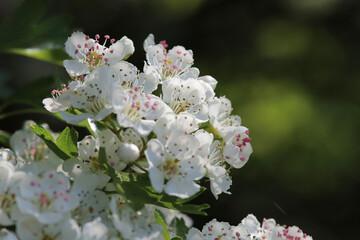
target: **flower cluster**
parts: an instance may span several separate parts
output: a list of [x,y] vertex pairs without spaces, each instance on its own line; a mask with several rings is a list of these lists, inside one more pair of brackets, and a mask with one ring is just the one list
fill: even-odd
[[[73,80],[60,90],[54,90],[53,98],[46,98],[43,102],[47,110],[60,113],[68,123],[75,124],[89,118],[92,124],[97,120],[111,125],[111,130],[96,130],[96,138],[89,136],[79,143],[79,158],[67,162],[65,168],[69,172],[77,163],[84,172],[101,174],[101,168],[98,164],[97,151],[101,145],[101,141],[114,143],[112,145],[104,144],[110,165],[118,171],[125,169],[132,163],[141,162],[148,173],[153,188],[157,191],[181,198],[189,198],[201,189],[198,181],[206,177],[210,180],[211,190],[216,198],[223,192],[228,193],[231,183],[229,168],[241,168],[247,161],[252,151],[248,129],[242,126],[240,117],[231,115],[231,102],[225,97],[216,97],[214,92],[217,81],[209,76],[199,76],[199,70],[192,66],[194,61],[192,51],[180,46],[176,46],[169,50],[165,40],[156,45],[152,33],[145,40],[146,61],[142,72],[126,60],[135,50],[132,41],[124,36],[119,42],[106,35],[104,43],[100,44],[98,35],[93,39],[80,32],[74,32],[65,44],[66,50],[73,60],[64,60],[64,65]],[[111,46],[107,48],[106,43],[110,39]],[[79,114],[72,114],[76,108]],[[125,130],[128,134],[125,138]]]
[[232,226],[226,222],[220,222],[215,219],[211,221],[204,225],[202,231],[195,228],[191,228],[187,236],[187,240],[256,240],[312,240],[313,238],[302,232],[302,230],[295,226],[288,227],[284,225],[282,226],[278,225],[274,219],[264,219],[261,225],[256,217],[250,214],[245,218],[236,226]]
[[156,44],[151,33],[144,42],[146,60],[142,71],[126,60],[134,53],[134,44],[129,38],[124,37],[117,41],[106,34],[102,44],[98,35],[93,39],[80,32],[75,32],[66,40],[65,49],[72,60],[64,60],[64,66],[70,76],[70,80],[51,92],[52,96],[43,100],[44,108],[53,113],[59,113],[67,123],[85,125],[91,134],[79,140],[77,131],[67,128],[59,134],[51,132],[47,125],[38,126],[33,122],[26,122],[23,129],[16,132],[10,139],[10,149],[0,149],[0,225],[5,227],[0,232],[0,239],[133,239],[137,240],[166,239],[177,236],[181,239],[276,239],[311,240],[305,235],[300,235],[301,231],[294,227],[288,228],[276,226],[274,219],[266,220],[261,227],[254,216],[250,215],[234,228],[227,223],[212,221],[203,227],[202,232],[191,227],[191,219],[183,213],[203,214],[208,205],[186,204],[205,190],[203,183],[209,181],[211,191],[216,200],[222,192],[230,195],[231,178],[230,171],[245,166],[252,152],[251,141],[248,128],[242,126],[240,117],[232,114],[231,101],[223,96],[217,97],[215,93],[217,82],[212,76],[200,76],[200,71],[194,67],[193,52],[178,45],[169,50],[165,41]]

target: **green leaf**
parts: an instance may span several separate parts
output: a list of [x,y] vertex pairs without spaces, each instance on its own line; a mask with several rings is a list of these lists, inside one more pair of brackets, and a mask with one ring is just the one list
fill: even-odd
[[44,141],[45,144],[59,157],[64,160],[71,158],[71,156],[66,154],[66,153],[57,146],[53,137],[50,132],[46,129],[40,126],[35,124],[35,125],[30,126],[31,130]]
[[23,48],[25,49],[17,48],[10,48],[12,49],[8,49],[4,52],[11,53],[21,55],[33,58],[47,62],[62,66],[64,60],[69,58],[69,57],[65,51],[61,48]]
[[182,240],[187,238],[178,237],[180,236],[176,236],[170,239],[173,240]]
[[1,130],[0,131],[0,144],[7,147],[9,146],[10,134],[8,132]]
[[189,229],[186,225],[184,220],[183,218],[179,218],[175,217],[174,220],[173,218],[170,224],[170,227],[175,230],[176,235],[182,239],[186,239],[186,234],[188,233]]
[[78,137],[78,132],[73,128],[66,127],[60,134],[56,140],[56,145],[65,153],[70,156],[75,157],[77,156],[78,151],[77,147]]
[[155,218],[157,222],[157,223],[163,227],[163,236],[164,240],[170,240],[170,236],[167,229],[166,225],[163,218],[161,216],[159,212],[157,211],[159,210],[155,210],[154,212]]
[[104,147],[100,147],[99,152],[99,161],[107,174],[112,178],[113,182],[113,184],[117,190],[121,195],[125,196],[125,192],[121,184],[122,180],[119,177],[114,169],[108,164],[106,156],[106,152]]
[[201,215],[208,215],[203,211],[211,206],[207,204],[196,205],[194,204],[185,204],[177,203],[178,198],[170,196],[164,193],[159,193],[154,190],[148,178],[148,174],[117,172],[110,166],[107,163],[106,165],[109,176],[113,178],[116,183],[120,184],[121,188],[121,194],[127,198],[129,204],[134,210],[139,210],[145,206],[143,205],[148,203],[167,208],[180,211],[186,213]]

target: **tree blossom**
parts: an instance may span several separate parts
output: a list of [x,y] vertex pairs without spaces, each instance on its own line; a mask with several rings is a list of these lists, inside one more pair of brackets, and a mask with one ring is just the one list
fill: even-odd
[[[134,53],[134,49],[133,42],[125,36],[119,40],[112,39],[107,35],[104,36],[105,40],[102,46],[99,42],[100,37],[98,34],[95,36],[95,40],[81,32],[74,32],[68,39],[65,43],[65,49],[69,56],[76,60],[64,60],[64,66],[69,74],[69,75],[73,76],[77,76],[87,74],[97,68],[107,65],[111,65],[115,64],[120,61],[127,58]],[[109,48],[105,45],[109,39],[111,45]]]
[[133,209],[122,201],[121,198],[113,196],[111,200],[110,207],[112,214],[113,223],[116,228],[121,234],[124,239],[129,240],[155,240],[162,239],[162,233],[163,227],[158,224],[157,223],[154,217],[153,211],[149,211],[146,207],[138,211],[133,210]]
[[42,178],[30,174],[23,178],[20,184],[20,195],[16,196],[17,205],[20,211],[25,214],[31,215],[36,218],[42,223],[55,223],[60,221],[65,216],[63,215],[74,209],[78,204],[78,200],[77,196],[71,193],[69,187],[69,180],[62,174],[53,171],[43,172]]
[[201,81],[195,79],[191,79],[183,80],[177,77],[173,77],[175,78],[170,78],[163,82],[162,90],[163,92],[163,101],[168,104],[174,113],[178,114],[181,112],[187,112],[195,116],[199,122],[204,122],[208,120],[208,114],[209,110],[208,103],[214,96],[212,88],[205,83]]
[[194,181],[202,178],[205,174],[204,159],[196,153],[200,145],[197,139],[191,135],[184,135],[180,132],[174,130],[170,135],[165,144],[156,139],[153,139],[148,142],[148,148],[144,151],[149,164],[149,177],[152,185],[156,191],[160,192],[164,189],[167,194],[182,198],[186,198],[191,196],[200,190],[200,186],[196,183]]
[[188,72],[193,64],[193,54],[192,50],[187,50],[182,46],[176,46],[171,49],[172,50],[166,51],[167,45],[165,41],[161,41],[159,44],[155,44],[154,35],[150,34],[144,41],[144,48],[146,52],[146,56],[148,67],[156,71],[160,74],[161,78],[160,80],[165,80],[169,77],[180,76]]
[[236,168],[240,168],[245,165],[249,158],[253,150],[250,143],[252,138],[249,138],[249,130],[245,127],[238,127],[228,132],[225,138],[225,144],[223,152],[226,162],[232,166]]
[[138,88],[125,90],[121,88],[116,88],[113,93],[112,104],[115,111],[117,115],[117,121],[121,127],[129,127],[133,128],[135,132],[142,136],[147,136],[153,129],[155,124],[154,120],[161,116],[165,112],[169,111],[168,107],[161,100],[161,99],[152,94],[145,95],[140,92]]

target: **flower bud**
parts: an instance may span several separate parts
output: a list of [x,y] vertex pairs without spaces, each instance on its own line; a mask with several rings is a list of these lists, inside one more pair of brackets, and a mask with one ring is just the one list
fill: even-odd
[[138,147],[134,144],[126,143],[122,143],[120,148],[117,153],[119,157],[123,162],[127,163],[134,162],[135,160],[139,158],[140,154]]

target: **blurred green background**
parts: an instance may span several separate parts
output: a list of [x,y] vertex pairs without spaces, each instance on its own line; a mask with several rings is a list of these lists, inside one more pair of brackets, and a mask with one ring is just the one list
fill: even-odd
[[[0,5],[0,34],[2,42],[0,48],[0,103],[0,129],[10,134],[21,127],[24,120],[31,118],[39,122],[48,122],[54,130],[62,130],[66,124],[44,114],[31,112],[40,112],[41,99],[50,95],[53,78],[67,81],[66,72],[61,66],[9,53],[33,46],[49,49],[61,47],[73,30],[78,29],[91,36],[108,34],[118,39],[125,35],[134,41],[136,52],[129,60],[141,69],[145,58],[142,44],[148,33],[153,33],[157,41],[166,39],[169,46],[182,45],[194,51],[195,67],[199,68],[202,75],[211,75],[218,80],[217,96],[226,95],[233,103],[234,113],[241,116],[243,125],[249,128],[253,143],[254,152],[249,161],[243,168],[232,172],[233,178],[232,195],[221,195],[217,202],[208,192],[197,202],[212,201],[208,218],[195,216],[195,226],[199,227],[214,218],[236,224],[249,213],[254,213],[259,219],[273,217],[281,224],[298,225],[315,239],[352,239],[357,227],[357,218],[360,214],[359,176],[360,112],[360,83],[360,1],[350,0],[158,0],[59,1],[31,0],[19,12],[13,13],[24,1],[20,0],[7,1],[1,0]],[[45,54],[61,59],[64,55],[60,50],[51,50]],[[35,97],[31,91],[38,92]],[[15,93],[16,97],[7,98]]]

